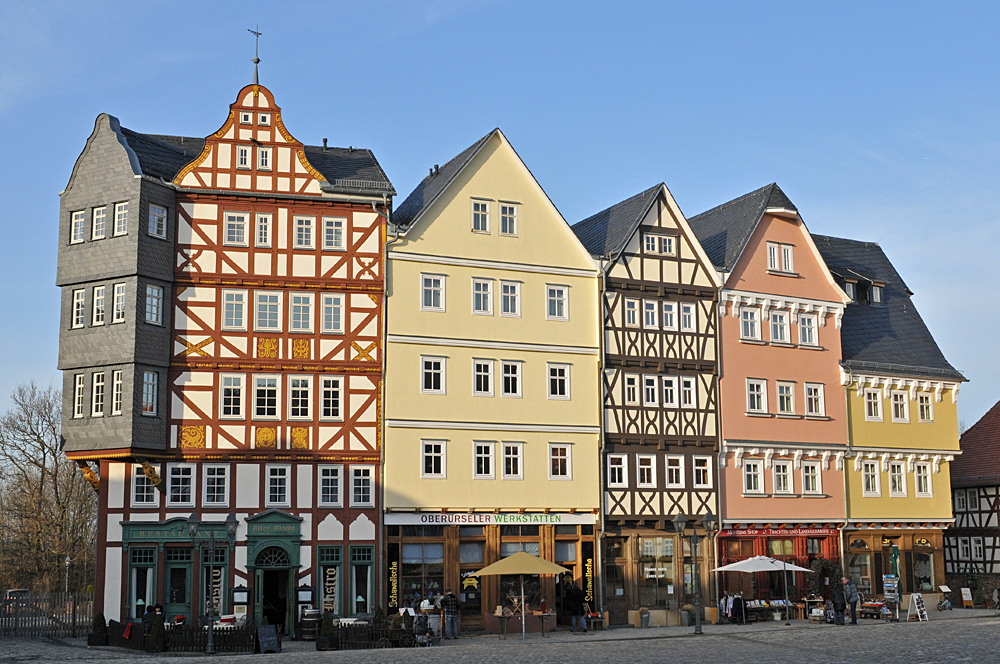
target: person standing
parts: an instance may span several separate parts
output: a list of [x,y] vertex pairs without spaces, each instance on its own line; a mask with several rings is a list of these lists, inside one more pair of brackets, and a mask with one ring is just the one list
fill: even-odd
[[846,605],[846,600],[844,590],[837,588],[832,591],[832,602],[835,615],[835,624],[839,626],[844,624]]
[[571,616],[571,632],[575,633],[579,622],[583,634],[587,634],[586,618],[584,614],[585,595],[583,590],[575,583],[572,583],[567,590],[566,599],[567,608]]
[[458,639],[458,618],[460,611],[460,604],[458,599],[454,594],[452,588],[447,588],[439,603],[443,613],[444,621],[444,639]]
[[845,576],[842,580],[844,589],[845,600],[849,604],[851,611],[851,625],[857,625],[857,606],[859,599],[859,594],[855,583],[849,578]]

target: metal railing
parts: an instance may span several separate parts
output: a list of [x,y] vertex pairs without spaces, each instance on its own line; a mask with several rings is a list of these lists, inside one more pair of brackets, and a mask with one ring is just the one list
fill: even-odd
[[48,637],[85,637],[91,630],[93,615],[93,593],[76,593],[56,592],[15,597],[0,600],[0,638]]

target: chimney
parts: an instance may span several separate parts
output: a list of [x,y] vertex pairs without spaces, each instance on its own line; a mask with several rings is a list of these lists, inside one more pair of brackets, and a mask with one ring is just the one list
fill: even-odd
[[433,177],[434,173],[434,169],[433,168],[429,168],[429,177]]
[[322,138],[324,152],[325,151],[327,150],[327,146],[328,140],[327,138]]
[[439,166],[440,165],[436,164],[434,166],[434,174],[437,175],[439,174]]

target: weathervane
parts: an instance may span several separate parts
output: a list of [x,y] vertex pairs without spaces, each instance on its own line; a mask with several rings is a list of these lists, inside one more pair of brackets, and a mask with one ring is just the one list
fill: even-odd
[[248,31],[255,36],[255,57],[251,60],[254,64],[254,70],[253,85],[259,85],[257,66],[259,64],[260,60],[258,56],[259,38],[262,34],[259,30],[259,23],[255,29],[248,29]]

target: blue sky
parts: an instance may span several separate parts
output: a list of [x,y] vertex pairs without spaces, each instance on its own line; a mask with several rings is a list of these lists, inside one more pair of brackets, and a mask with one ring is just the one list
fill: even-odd
[[139,132],[206,136],[222,125],[237,91],[252,78],[253,39],[245,29],[261,24],[261,81],[275,93],[288,129],[304,143],[371,147],[403,197],[435,163],[442,163],[499,124],[570,224],[663,180],[688,217],[775,180],[795,203],[813,232],[879,242],[915,294],[913,299],[949,360],[971,379],[960,395],[960,417],[971,425],[999,398],[1000,354],[993,348],[1000,317],[994,254],[1000,242],[1000,88],[997,84],[999,6],[995,4],[865,3],[679,3],[503,2],[451,0],[424,3],[408,2],[9,2],[0,7],[0,115],[4,130],[0,260],[5,286],[0,292],[0,342],[6,351],[0,374],[0,411],[7,408],[12,387],[29,379],[57,384],[58,292],[54,285],[59,198],[98,113],[108,112]]

